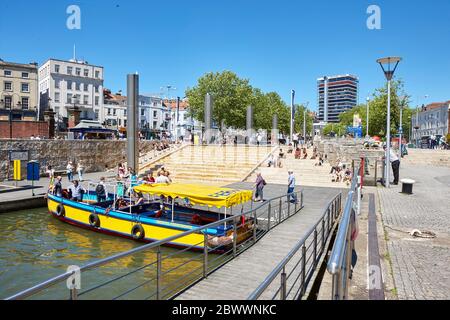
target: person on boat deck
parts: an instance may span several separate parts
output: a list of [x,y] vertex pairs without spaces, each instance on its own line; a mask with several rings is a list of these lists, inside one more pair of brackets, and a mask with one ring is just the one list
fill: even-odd
[[125,192],[125,188],[124,184],[119,177],[117,180],[117,185],[116,189],[117,197],[122,198],[124,197]]
[[54,173],[55,171],[50,164],[49,166],[48,164],[46,172],[48,174],[50,181],[49,187],[53,186],[55,178],[54,177]]
[[162,172],[158,172],[158,176],[155,181],[155,183],[163,183],[170,184],[171,181],[170,181],[168,177],[163,174]]
[[152,171],[142,180],[144,180],[146,184],[151,184],[155,183],[155,178],[153,177],[153,173]]
[[83,194],[87,191],[79,184],[78,180],[73,180],[73,184],[69,187],[69,189],[71,192],[71,200],[81,202],[83,197]]
[[56,179],[56,180],[53,187],[53,195],[56,195],[58,197],[62,197],[62,185],[61,180],[62,182],[62,177],[60,176],[59,175]]
[[145,200],[143,194],[139,192],[134,192],[134,194],[137,200],[135,201],[135,205],[140,205],[144,204]]
[[131,188],[138,185],[138,178],[134,170],[130,168],[131,172],[130,170],[130,184]]
[[106,201],[107,196],[107,192],[105,186],[105,177],[101,177],[100,181],[95,190],[97,197],[97,202],[102,202]]

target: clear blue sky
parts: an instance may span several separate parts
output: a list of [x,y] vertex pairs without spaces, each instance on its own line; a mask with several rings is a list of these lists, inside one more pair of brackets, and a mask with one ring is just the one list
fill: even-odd
[[[140,93],[157,93],[161,86],[170,84],[179,89],[171,94],[184,96],[184,90],[195,85],[198,77],[207,72],[230,70],[250,80],[251,84],[265,91],[277,91],[287,103],[290,99],[290,88],[297,91],[296,102],[309,101],[312,109],[317,106],[316,80],[319,76],[349,73],[357,75],[360,79],[359,101],[363,102],[368,92],[384,84],[384,77],[375,59],[389,55],[401,55],[404,59],[396,74],[405,81],[407,92],[412,95],[414,105],[419,96],[430,95],[428,102],[450,100],[450,0],[419,1],[399,0],[344,0],[296,1],[272,0],[177,0],[165,1],[47,0],[43,1],[2,1],[0,25],[0,58],[7,61],[44,63],[48,58],[71,59],[74,42],[77,48],[77,57],[105,67],[105,86],[115,91],[121,89],[126,92],[126,73],[140,72]],[[71,4],[80,5],[82,14],[82,30],[68,30],[66,26],[66,7]],[[370,30],[366,28],[367,7],[374,3],[381,7],[382,30]]]

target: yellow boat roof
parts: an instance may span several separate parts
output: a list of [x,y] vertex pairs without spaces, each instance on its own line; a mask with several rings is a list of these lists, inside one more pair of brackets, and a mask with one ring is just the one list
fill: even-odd
[[145,184],[134,187],[136,192],[175,198],[188,198],[192,204],[205,205],[212,207],[231,207],[251,200],[252,196],[252,191],[210,186],[191,184],[171,183],[173,184]]

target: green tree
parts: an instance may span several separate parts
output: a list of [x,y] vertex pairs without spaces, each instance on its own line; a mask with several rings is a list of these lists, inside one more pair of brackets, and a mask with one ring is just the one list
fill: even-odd
[[275,114],[278,116],[278,130],[285,133],[289,131],[289,125],[290,117],[289,110],[287,106],[278,94],[274,92],[264,93],[259,89],[255,88],[253,91],[253,95],[252,104],[254,108],[254,125],[256,130],[260,128],[268,130],[272,129],[272,121]]
[[306,134],[311,133],[313,129],[313,122],[314,120],[310,113],[310,111],[302,104],[300,105],[294,105],[296,112],[295,111],[294,122],[294,131],[303,135],[304,112],[306,109]]
[[[413,110],[409,109],[410,98],[404,91],[404,83],[400,80],[394,80],[391,85],[391,137],[398,133],[400,121],[400,106],[403,106],[403,120],[402,118],[403,136],[408,138],[410,129],[411,117]],[[377,135],[381,137],[385,137],[386,133],[387,105],[387,86],[375,90],[369,103],[369,135],[373,136]],[[345,127],[349,126],[353,124],[353,118],[354,114],[358,114],[362,121],[363,136],[366,132],[367,125],[366,116],[366,104],[361,104],[343,113],[339,116],[341,125]]]
[[249,83],[249,80],[240,78],[234,73],[230,71],[222,71],[224,72],[208,73],[198,79],[198,83],[195,87],[186,89],[186,95],[189,100],[191,115],[198,120],[204,121],[204,103],[206,94],[211,93],[213,100],[213,119],[217,124],[221,124],[223,119],[226,126],[232,126],[238,128],[245,128],[246,120],[246,108],[253,100],[253,90]]

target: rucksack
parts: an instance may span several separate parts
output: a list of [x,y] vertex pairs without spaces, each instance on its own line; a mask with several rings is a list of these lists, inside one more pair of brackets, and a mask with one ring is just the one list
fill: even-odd
[[95,190],[97,195],[104,195],[105,193],[105,189],[103,185],[101,184],[99,184],[97,185]]

